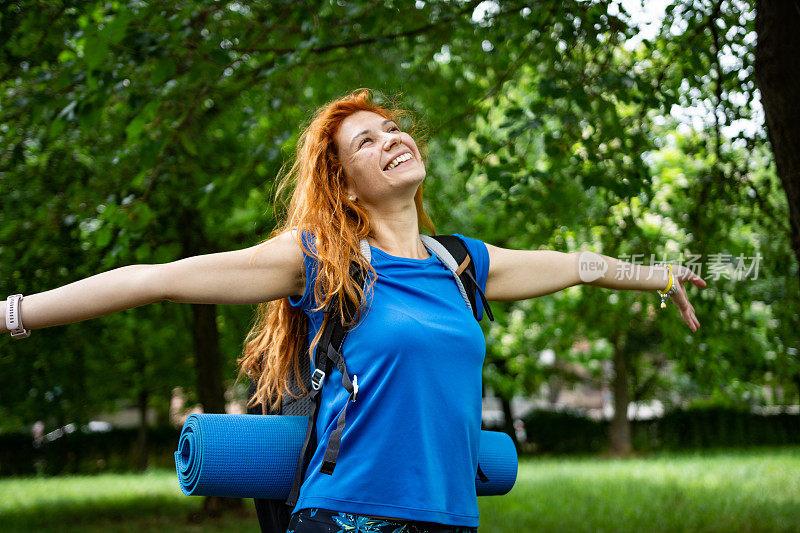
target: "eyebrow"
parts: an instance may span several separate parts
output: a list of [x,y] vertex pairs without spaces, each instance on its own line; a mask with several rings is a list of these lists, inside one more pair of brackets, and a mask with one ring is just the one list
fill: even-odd
[[[369,130],[364,130],[353,137],[350,144],[351,150],[353,147],[353,145],[359,137],[365,134],[369,133]],[[391,123],[395,121],[390,119],[386,119],[381,123],[381,127],[385,126],[387,123]]]

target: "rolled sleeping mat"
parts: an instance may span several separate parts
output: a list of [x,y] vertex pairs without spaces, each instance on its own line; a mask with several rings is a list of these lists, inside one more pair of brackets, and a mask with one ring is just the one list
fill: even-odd
[[[289,494],[298,462],[308,423],[307,416],[208,414],[191,414],[183,426],[175,456],[176,467],[180,488],[185,495],[256,498],[285,500]],[[477,495],[501,495],[510,491],[516,479],[518,462],[515,445],[508,434],[481,430],[478,462],[484,476],[475,479]]]
[[516,447],[511,437],[507,434],[502,432],[481,430],[479,445],[478,465],[484,475],[483,480],[476,475],[476,492],[478,496],[503,495],[511,490],[516,480],[518,465],[518,460]]

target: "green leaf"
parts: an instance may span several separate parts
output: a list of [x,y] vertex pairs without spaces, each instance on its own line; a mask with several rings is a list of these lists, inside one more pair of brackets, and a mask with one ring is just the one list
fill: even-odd
[[90,90],[95,91],[98,89],[98,84],[91,71],[87,71],[86,82],[87,82],[87,86]]
[[151,247],[149,243],[145,243],[136,248],[135,255],[137,261],[142,262],[148,260],[151,254]]
[[54,139],[58,137],[63,131],[66,125],[65,121],[59,118],[55,118],[50,124],[48,131],[48,136],[50,139]]
[[125,130],[126,132],[126,136],[128,141],[134,141],[138,139],[144,126],[146,122],[146,118],[144,115],[140,114],[130,121]]
[[139,114],[130,121],[125,130],[128,140],[133,141],[138,139],[145,125],[151,121],[154,117],[155,113],[158,108],[159,102],[155,100],[147,103]]
[[128,11],[121,11],[112,19],[106,22],[104,26],[98,33],[100,37],[110,43],[119,43],[124,38],[128,23],[132,17],[131,13]]
[[159,86],[172,77],[176,70],[176,62],[171,58],[163,58],[157,62],[151,76],[151,81],[153,85]]
[[89,35],[84,40],[84,60],[90,69],[95,69],[101,65],[105,60],[108,54],[108,47],[107,43],[96,35]]
[[[57,57],[57,61],[61,63],[65,63],[74,60],[76,57],[75,53],[71,50],[65,49],[60,52]],[[63,79],[68,80],[68,76],[65,76],[63,72],[62,73],[58,79],[61,80]],[[60,86],[56,88],[61,88]]]
[[111,229],[108,224],[105,224],[98,229],[95,235],[95,243],[97,247],[102,248],[106,247],[110,243],[112,235]]
[[185,150],[192,156],[198,156],[198,150],[196,145],[189,135],[184,132],[180,133],[180,141]]
[[228,52],[218,47],[211,50],[210,55],[213,61],[220,65],[227,65],[230,61],[230,57]]

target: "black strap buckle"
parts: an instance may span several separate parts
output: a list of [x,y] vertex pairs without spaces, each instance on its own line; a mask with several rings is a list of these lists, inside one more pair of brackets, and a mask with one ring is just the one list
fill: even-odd
[[318,390],[322,387],[322,383],[326,376],[325,372],[318,368],[314,372],[311,378],[312,386],[314,390]]

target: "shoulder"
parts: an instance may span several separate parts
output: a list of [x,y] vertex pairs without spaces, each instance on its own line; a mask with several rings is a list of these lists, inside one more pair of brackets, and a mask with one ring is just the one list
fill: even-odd
[[291,272],[291,276],[295,281],[296,288],[302,289],[305,282],[304,255],[295,231],[287,230],[257,245],[252,248],[251,261],[260,266],[276,264]]
[[301,264],[303,259],[302,249],[297,234],[296,230],[287,230],[259,244],[254,247],[256,252],[264,252],[268,250],[273,254],[277,253],[288,258],[294,263]]
[[488,245],[483,241],[479,239],[463,235],[455,232],[453,235],[459,238],[463,241],[471,255],[476,260],[484,258],[488,258]]
[[474,263],[475,267],[476,278],[482,290],[485,290],[486,283],[488,278],[490,263],[490,256],[487,243],[479,239],[462,235],[455,232],[453,235],[461,239],[465,244]]
[[310,229],[304,229],[293,228],[285,233],[290,235],[292,239],[298,246],[301,252],[312,253],[315,251],[316,240],[316,236]]

